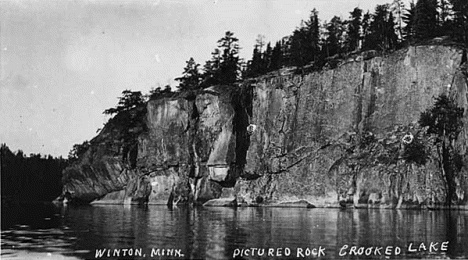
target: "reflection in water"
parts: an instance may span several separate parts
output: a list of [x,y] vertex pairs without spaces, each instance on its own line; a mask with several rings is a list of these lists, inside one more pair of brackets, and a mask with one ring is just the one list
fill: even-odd
[[[111,249],[141,249],[144,256],[135,255],[123,257],[123,251],[120,251],[120,259],[156,259],[181,258],[173,251],[166,252],[162,257],[162,249],[177,249],[186,259],[231,259],[235,253],[246,259],[269,259],[268,250],[273,250],[278,259],[283,259],[289,250],[290,254],[289,258],[315,253],[321,248],[326,255],[320,255],[320,259],[363,259],[387,258],[380,255],[375,255],[376,248],[382,247],[380,253],[384,255],[385,248],[392,245],[390,259],[423,258],[468,258],[468,212],[449,211],[351,210],[326,209],[244,208],[198,208],[184,207],[171,210],[161,206],[111,206],[55,207],[50,205],[32,206],[27,207],[2,210],[2,258],[23,259],[27,256],[49,256],[65,256],[83,259],[94,259],[98,250]],[[358,252],[360,246],[372,253],[368,256],[357,256],[349,255]],[[448,241],[447,251],[441,251],[441,243]],[[106,250],[100,259],[109,259]],[[408,248],[411,243],[416,252],[409,252]],[[401,249],[401,253],[395,255],[396,246]],[[258,255],[261,249],[265,250],[262,258]],[[257,248],[253,258],[251,248]],[[111,257],[114,251],[109,251]]]

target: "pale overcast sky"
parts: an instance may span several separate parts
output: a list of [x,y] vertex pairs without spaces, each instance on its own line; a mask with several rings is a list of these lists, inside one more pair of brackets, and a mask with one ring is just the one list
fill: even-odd
[[106,1],[102,0],[48,1],[43,0],[27,1],[0,0],[0,142],[5,143],[13,150],[22,149],[26,154],[37,153],[67,156],[73,145],[93,138],[107,120],[102,111],[115,105],[123,89],[141,90],[145,94],[153,87],[176,84],[173,79],[181,74],[186,61],[192,56],[200,65],[209,59],[218,39],[228,30],[234,32],[242,48],[241,56],[247,59],[251,58],[252,49],[258,34],[264,35],[267,41],[276,41],[289,34],[299,25],[301,20],[306,20],[311,10],[318,8],[320,21],[329,20],[334,14],[346,19],[355,6],[373,11],[376,5],[392,2],[389,0],[170,0]]

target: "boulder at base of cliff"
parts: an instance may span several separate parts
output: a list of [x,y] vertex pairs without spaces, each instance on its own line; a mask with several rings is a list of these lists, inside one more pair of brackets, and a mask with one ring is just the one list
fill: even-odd
[[92,205],[100,205],[113,204],[120,205],[124,204],[126,196],[125,195],[125,190],[119,190],[121,191],[117,191],[111,192],[102,197],[92,201],[92,202],[89,203]]
[[288,208],[315,208],[315,206],[307,201],[305,200],[297,200],[299,201],[284,202],[268,205],[269,207]]
[[237,207],[237,202],[236,198],[221,198],[217,199],[212,199],[204,203],[203,206],[212,207]]

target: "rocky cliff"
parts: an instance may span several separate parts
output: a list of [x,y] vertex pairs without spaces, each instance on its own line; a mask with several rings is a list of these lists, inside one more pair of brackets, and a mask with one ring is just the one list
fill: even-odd
[[110,120],[96,138],[90,141],[91,146],[75,163],[64,171],[64,197],[75,202],[112,203],[152,203],[156,204],[196,202],[200,203],[222,196],[223,187],[233,187],[242,172],[249,140],[245,132],[249,119],[243,103],[250,101],[248,93],[238,88],[226,86],[219,86],[206,89],[194,95],[176,98],[165,98],[150,100],[145,108],[138,108],[120,113]]
[[[64,193],[71,200],[98,203],[200,203],[219,198],[228,198],[220,202],[256,204],[266,204],[304,200],[317,206],[333,206],[351,204],[357,206],[366,204],[384,207],[404,207],[410,205],[435,205],[444,201],[446,190],[434,147],[429,143],[430,138],[418,124],[419,114],[434,103],[434,97],[444,93],[453,98],[460,108],[468,109],[466,54],[461,48],[434,45],[412,47],[384,56],[376,56],[364,53],[343,61],[335,68],[298,76],[285,69],[246,82],[238,86],[212,87],[194,95],[176,98],[166,98],[149,101],[146,107],[125,115],[116,115],[92,142],[91,146],[78,161],[64,172]],[[455,177],[456,196],[453,205],[468,205],[468,161],[467,150],[468,128],[466,122],[454,145],[463,162]],[[424,142],[428,155],[423,164],[412,163],[403,156],[405,145],[401,140],[406,134]],[[465,111],[463,121],[467,122],[468,116]],[[134,123],[121,125],[130,119]]]

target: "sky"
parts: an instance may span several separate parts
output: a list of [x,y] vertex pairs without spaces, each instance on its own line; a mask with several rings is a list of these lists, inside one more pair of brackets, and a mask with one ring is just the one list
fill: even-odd
[[151,88],[168,85],[177,86],[175,78],[180,76],[190,56],[202,65],[211,58],[211,53],[217,46],[217,40],[223,37],[226,31],[233,31],[241,46],[240,57],[250,59],[256,38],[260,34],[268,41],[274,42],[292,33],[302,20],[306,20],[314,7],[319,11],[319,19],[323,22],[336,14],[346,20],[354,7],[373,11],[376,5],[392,2],[389,0],[187,0],[114,0],[110,1],[98,0],[51,1],[47,0],[0,0],[0,143],[5,143],[14,151],[21,149],[27,154],[36,153],[67,157],[73,145],[93,138],[109,117],[101,113],[106,109],[116,106],[122,91],[126,89],[137,90],[148,93]]

